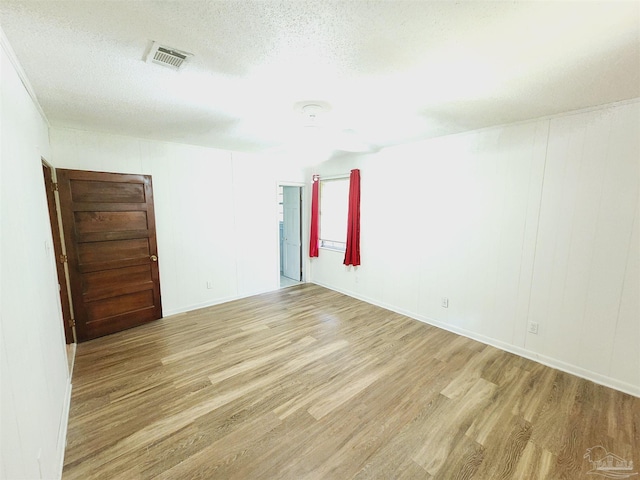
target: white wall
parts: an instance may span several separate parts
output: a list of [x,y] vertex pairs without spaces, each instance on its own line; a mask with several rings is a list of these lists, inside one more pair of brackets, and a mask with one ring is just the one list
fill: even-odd
[[[303,181],[301,169],[268,157],[234,153],[227,151],[67,129],[51,128],[50,133],[53,163],[56,168],[150,174],[153,182],[162,302],[164,316],[279,288],[277,193],[277,181]],[[207,281],[212,282],[212,289],[207,288]]]
[[[324,250],[311,263],[312,281],[591,379],[640,396],[639,218],[640,130],[640,105],[637,101],[591,111],[435,139],[408,146],[390,148],[378,154],[334,160],[316,168],[319,174],[332,175],[360,167],[362,176],[361,237],[362,266],[355,269],[342,266],[343,255]],[[540,324],[537,336],[526,332],[529,321]],[[442,297],[449,297],[449,308],[440,307]]]
[[59,478],[62,470],[71,386],[68,372],[55,265],[41,166],[41,156],[56,167],[115,172],[151,174],[153,179],[163,308],[164,316],[279,288],[277,182],[304,182],[301,169],[276,157],[239,154],[211,149],[63,129],[50,129],[17,73],[10,47],[2,36],[1,88],[2,92],[1,117],[1,269],[1,429],[0,478],[14,479]]
[[13,55],[3,36],[0,69],[1,104],[0,109],[0,166],[0,208],[1,212],[0,233],[0,307],[0,386],[1,390],[0,409],[0,477],[4,479],[52,479],[61,476],[70,393],[70,386],[51,232],[48,215],[40,156],[50,159],[47,125],[22,83],[12,62]]

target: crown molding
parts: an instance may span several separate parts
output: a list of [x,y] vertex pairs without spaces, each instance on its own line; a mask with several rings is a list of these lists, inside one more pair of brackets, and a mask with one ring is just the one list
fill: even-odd
[[48,127],[50,127],[50,124],[39,102],[31,84],[15,54],[15,53],[9,41],[1,27],[0,28],[0,46],[6,54],[22,83],[32,100],[37,110]]

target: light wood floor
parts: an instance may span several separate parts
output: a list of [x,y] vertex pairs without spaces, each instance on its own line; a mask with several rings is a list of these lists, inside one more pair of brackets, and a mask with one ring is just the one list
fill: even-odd
[[639,399],[313,285],[303,285],[167,318],[138,328],[78,345],[63,479],[367,479],[457,479],[604,478],[586,474],[591,468],[585,450],[597,445],[640,466],[640,403]]

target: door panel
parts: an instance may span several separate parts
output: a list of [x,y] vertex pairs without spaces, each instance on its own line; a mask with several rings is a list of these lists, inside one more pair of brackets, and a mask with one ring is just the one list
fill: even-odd
[[75,218],[77,233],[81,235],[88,233],[101,233],[118,231],[147,230],[147,221],[146,212],[75,212]]
[[152,290],[147,289],[143,291],[124,295],[120,295],[116,297],[110,297],[95,301],[87,302],[87,322],[100,321],[105,318],[114,316],[147,308],[153,304]]
[[95,295],[100,292],[107,289],[115,289],[122,288],[124,282],[135,285],[152,282],[152,277],[151,266],[146,264],[137,266],[108,270],[87,273],[83,275],[83,294],[87,296]]
[[83,203],[145,203],[145,191],[143,184],[120,183],[116,184],[99,181],[93,181],[85,179],[71,179],[72,191],[72,198],[74,202]]
[[78,244],[78,255],[80,263],[85,270],[91,270],[94,263],[132,260],[136,259],[149,260],[150,252],[149,243],[147,238],[135,238],[137,239],[119,240],[113,240],[101,242],[89,241]]
[[283,193],[284,235],[283,249],[284,261],[284,276],[299,281],[301,280],[301,232],[300,187],[283,186]]
[[83,341],[130,328],[162,317],[160,298],[159,273],[157,255],[151,176],[67,170],[58,170],[58,180],[63,219],[78,340]]

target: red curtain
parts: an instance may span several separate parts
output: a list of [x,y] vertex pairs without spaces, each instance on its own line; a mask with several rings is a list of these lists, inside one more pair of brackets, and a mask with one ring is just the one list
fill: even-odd
[[310,241],[309,257],[319,257],[319,236],[318,232],[319,228],[319,176],[314,174],[313,179],[312,189],[311,212]]
[[348,218],[347,232],[346,249],[344,261],[344,265],[351,265],[356,266],[360,265],[360,169],[351,170],[350,178]]

